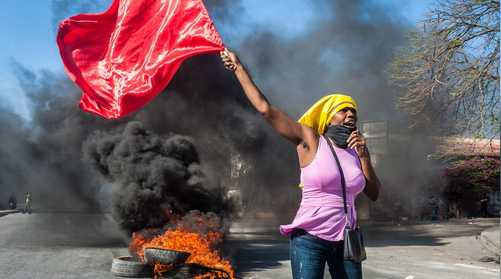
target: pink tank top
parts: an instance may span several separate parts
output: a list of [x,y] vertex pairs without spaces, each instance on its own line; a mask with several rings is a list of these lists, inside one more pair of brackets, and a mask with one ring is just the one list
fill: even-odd
[[279,226],[281,234],[288,235],[296,229],[302,229],[311,234],[323,239],[331,241],[336,241],[343,240],[343,232],[348,220],[352,226],[356,223],[356,213],[354,202],[357,195],[362,192],[365,186],[365,178],[363,174],[358,156],[355,150],[348,148],[344,149],[334,146],[335,151],[339,159],[345,177],[348,212],[348,218],[345,217],[343,202],[342,189],[339,169],[328,144],[324,137],[319,137],[319,145],[315,157],[309,165],[301,169],[301,183],[303,187],[301,204],[295,217],[291,224]]

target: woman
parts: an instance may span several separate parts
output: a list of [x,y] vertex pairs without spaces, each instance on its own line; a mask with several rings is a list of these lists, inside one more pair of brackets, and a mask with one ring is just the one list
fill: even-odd
[[[364,137],[356,130],[357,106],[354,100],[349,96],[337,94],[326,96],[313,105],[297,122],[275,107],[270,104],[254,83],[249,74],[234,53],[226,49],[221,54],[225,67],[234,72],[250,102],[263,116],[280,135],[293,142],[296,148],[301,169],[301,185],[303,189],[301,204],[293,223],[279,227],[281,233],[290,237],[290,255],[293,278],[315,279],[323,276],[326,261],[332,278],[362,279],[361,263],[343,260],[343,232],[346,225],[356,226],[356,214],[354,206],[355,197],[362,191],[373,201],[378,199],[380,183],[371,164],[369,154]],[[344,211],[344,207],[339,167],[328,144],[331,144],[339,159],[346,183],[346,200],[349,209],[347,217]]]

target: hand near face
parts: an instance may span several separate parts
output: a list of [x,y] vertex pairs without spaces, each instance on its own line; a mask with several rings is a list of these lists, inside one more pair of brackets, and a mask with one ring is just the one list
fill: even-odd
[[357,153],[360,158],[365,158],[369,157],[369,155],[368,150],[366,145],[366,141],[362,134],[357,130],[353,132],[352,132],[347,141],[348,145],[348,147],[354,149]]

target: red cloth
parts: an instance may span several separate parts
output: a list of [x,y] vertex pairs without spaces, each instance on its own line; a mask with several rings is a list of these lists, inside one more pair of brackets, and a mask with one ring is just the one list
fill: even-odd
[[108,10],[98,14],[80,14],[64,20],[59,26],[57,41],[65,68],[70,77],[83,91],[80,106],[83,110],[95,113],[106,118],[119,118],[137,110],[161,92],[169,82],[184,60],[195,55],[205,53],[216,53],[223,49],[222,41],[201,0],[114,0]]

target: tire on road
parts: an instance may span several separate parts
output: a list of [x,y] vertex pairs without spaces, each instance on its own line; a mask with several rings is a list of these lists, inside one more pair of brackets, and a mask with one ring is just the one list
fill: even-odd
[[153,265],[157,263],[161,264],[170,265],[176,265],[184,263],[188,259],[191,254],[186,252],[168,249],[154,248],[144,248],[144,256],[146,263]]
[[119,277],[136,278],[151,278],[153,275],[153,267],[145,263],[139,261],[131,257],[127,256],[121,256],[123,257],[114,258],[112,262],[111,271],[114,275]]

